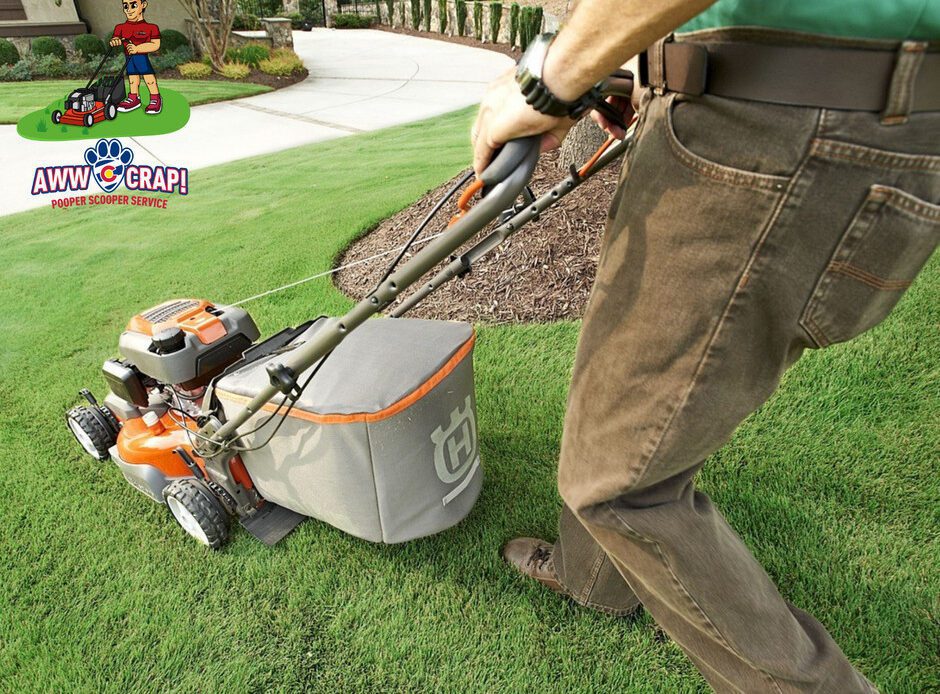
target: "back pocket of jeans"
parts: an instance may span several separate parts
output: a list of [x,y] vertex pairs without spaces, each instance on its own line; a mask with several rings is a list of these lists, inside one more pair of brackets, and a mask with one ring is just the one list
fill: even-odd
[[888,186],[874,185],[843,235],[828,264],[819,279],[801,317],[801,324],[819,347],[849,340],[878,324],[889,314],[931,255],[940,237],[940,207]]

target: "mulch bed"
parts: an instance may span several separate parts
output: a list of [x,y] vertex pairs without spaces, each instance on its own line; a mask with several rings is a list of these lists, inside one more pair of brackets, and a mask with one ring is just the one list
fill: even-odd
[[385,25],[374,25],[372,29],[419,37],[427,39],[444,41],[474,47],[481,48],[505,54],[517,60],[523,54],[519,48],[513,48],[505,44],[484,42],[468,36],[451,36],[434,32],[427,32],[398,27],[392,27]]
[[[412,317],[460,320],[485,323],[548,322],[578,318],[582,315],[593,283],[606,216],[616,185],[619,167],[615,162],[564,198],[535,221],[528,224],[476,265],[469,274],[444,285],[407,314]],[[455,182],[457,177],[429,193],[415,204],[383,222],[350,246],[337,263],[343,265],[402,245],[446,190]],[[395,254],[342,271],[333,277],[337,288],[358,300],[372,290]],[[566,176],[557,166],[558,152],[542,155],[530,184],[537,197]],[[428,228],[426,235],[442,230],[454,208],[450,204]]]
[[[267,74],[254,68],[245,80],[232,80],[214,72],[210,76],[198,80],[211,81],[218,81],[238,83],[245,82],[268,86],[274,89],[278,89],[293,85],[306,79],[309,73],[306,69],[293,73],[288,76],[280,77]],[[187,79],[180,75],[179,71],[175,68],[160,71],[157,75],[158,79]]]

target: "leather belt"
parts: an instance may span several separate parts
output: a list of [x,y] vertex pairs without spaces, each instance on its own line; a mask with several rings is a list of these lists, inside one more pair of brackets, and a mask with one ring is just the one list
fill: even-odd
[[[661,91],[672,91],[695,95],[703,94],[781,104],[822,108],[882,112],[892,112],[892,93],[902,92],[905,112],[940,111],[940,52],[927,52],[926,42],[903,41],[898,50],[876,50],[840,47],[797,45],[787,46],[740,42],[676,42],[668,39],[657,42],[640,57],[640,77],[641,83]],[[901,79],[914,88],[898,89],[893,83]]]

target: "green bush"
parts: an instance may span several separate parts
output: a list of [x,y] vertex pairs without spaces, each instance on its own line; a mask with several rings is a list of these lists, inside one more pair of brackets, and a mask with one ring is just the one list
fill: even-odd
[[381,11],[381,0],[374,0],[376,21],[377,23],[381,23],[382,12]]
[[186,36],[182,33],[176,30],[170,29],[161,31],[161,51],[175,51],[183,47],[191,48],[190,43]]
[[10,41],[0,37],[0,65],[14,65],[19,62],[20,58],[19,52],[15,45]]
[[388,13],[388,23],[390,26],[394,24],[393,18],[394,16],[394,0],[386,0],[387,9]]
[[300,0],[300,13],[305,21],[309,21],[313,25],[322,24],[324,19],[323,12],[323,5],[321,0]]
[[83,78],[87,80],[91,73],[94,67],[87,62],[82,60],[72,60],[65,63],[65,76],[72,78]]
[[455,8],[456,20],[458,35],[462,37],[466,32],[467,13],[466,0],[455,0]]
[[4,82],[27,81],[31,80],[33,76],[29,61],[22,59],[16,63],[11,65],[0,65],[0,82]]
[[520,8],[519,4],[514,2],[510,7],[510,13],[509,42],[510,46],[515,46],[519,31],[519,22]]
[[103,56],[107,49],[105,43],[97,36],[93,34],[84,34],[75,38],[74,45],[77,52],[87,60],[91,60],[97,57]]
[[222,67],[221,74],[228,79],[241,80],[246,78],[250,75],[251,69],[248,65],[241,63],[227,63]]
[[360,29],[371,28],[376,18],[372,16],[362,16],[351,13],[339,13],[332,15],[332,21],[334,28],[341,29]]
[[181,64],[192,61],[194,57],[192,49],[188,46],[182,46],[168,52],[161,49],[157,54],[151,54],[150,61],[155,71],[160,71],[174,68]]
[[499,39],[499,32],[501,24],[502,12],[502,3],[493,1],[489,5],[489,18],[490,38],[492,43],[497,43]]
[[34,60],[32,70],[33,74],[39,76],[53,78],[59,78],[68,76],[68,73],[65,61],[53,55],[47,55]]
[[400,6],[400,22],[402,27],[404,27],[406,23],[406,15],[405,4],[403,0],[402,0]]
[[269,59],[262,61],[259,67],[262,72],[274,76],[288,76],[295,72],[303,69],[303,65],[298,62],[285,57],[273,57]]
[[421,0],[410,0],[411,10],[412,10],[411,21],[413,30],[418,30],[421,19]]
[[442,35],[446,32],[448,20],[448,15],[447,0],[438,0],[439,20],[439,31]]
[[537,36],[541,29],[543,17],[543,9],[539,6],[528,6],[521,8],[519,23],[519,30],[520,48],[524,51],[532,40]]
[[243,63],[253,68],[258,68],[262,60],[266,60],[271,57],[269,48],[263,44],[251,43],[238,48],[231,48],[226,51],[226,61],[234,63]]
[[483,36],[482,3],[478,0],[474,0],[473,7],[474,36],[478,41],[482,41]]
[[248,31],[255,31],[260,29],[260,22],[258,16],[251,13],[237,11],[234,17],[232,26],[233,30]]
[[66,52],[62,43],[54,38],[46,36],[47,37],[38,37],[32,40],[31,45],[31,53],[34,57],[38,58],[49,55],[55,56],[64,61],[66,58]]
[[298,12],[296,13],[286,14],[281,16],[290,20],[292,30],[297,30],[301,29],[304,19],[302,15]]
[[423,16],[424,30],[430,33],[430,28],[432,16],[432,12],[431,11],[432,7],[431,0],[423,0]]
[[185,79],[203,79],[209,77],[212,73],[212,68],[201,62],[190,62],[181,64],[177,67],[181,76]]

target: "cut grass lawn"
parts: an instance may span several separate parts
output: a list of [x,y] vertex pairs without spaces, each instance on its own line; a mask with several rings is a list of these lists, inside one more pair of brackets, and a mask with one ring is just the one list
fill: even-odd
[[[43,80],[27,82],[14,82],[0,83],[0,124],[14,124],[21,118],[37,110],[44,109],[53,102],[64,99],[69,92],[79,86],[84,86],[86,80],[74,79],[70,80]],[[229,82],[218,80],[160,80],[159,84],[182,94],[191,106],[249,96],[271,91],[270,87],[253,83]]]
[[[100,363],[115,353],[118,335],[131,314],[171,297],[202,296],[225,303],[321,270],[358,234],[451,176],[469,161],[467,111],[427,122],[316,145],[194,172],[188,198],[174,198],[165,212],[121,207],[38,210],[0,219],[0,470],[0,691],[455,691],[573,691],[704,692],[705,684],[674,642],[661,639],[648,616],[618,620],[578,608],[513,573],[498,558],[500,544],[518,534],[553,536],[559,506],[554,473],[577,324],[482,327],[475,360],[485,489],[471,517],[447,533],[401,546],[374,546],[310,520],[276,548],[266,548],[239,529],[223,553],[208,553],[180,530],[165,511],[126,484],[115,466],[86,458],[62,423],[84,385],[103,392]],[[820,617],[853,661],[886,692],[937,691],[940,590],[938,388],[940,262],[934,259],[887,323],[851,344],[809,354],[787,375],[782,388],[708,464],[699,479],[789,599]],[[325,280],[250,304],[264,334],[351,305]]]

